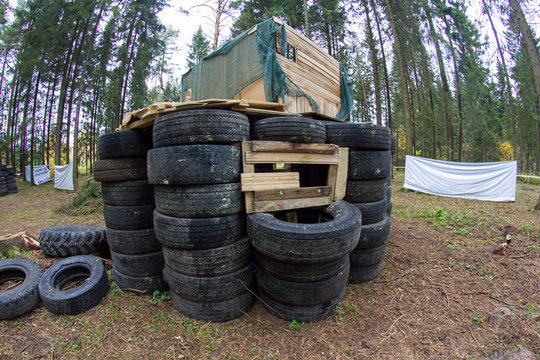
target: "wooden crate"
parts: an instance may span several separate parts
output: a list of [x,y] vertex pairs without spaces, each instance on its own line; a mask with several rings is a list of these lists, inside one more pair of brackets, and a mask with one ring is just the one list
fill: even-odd
[[[252,213],[294,209],[308,207],[329,205],[334,201],[343,199],[345,195],[348,165],[348,148],[341,148],[336,145],[328,144],[303,144],[273,141],[244,141],[242,145],[243,173],[241,175],[242,190],[245,194],[246,213]],[[299,172],[293,172],[255,173],[255,164],[277,164],[275,163],[296,164],[322,164],[329,165],[327,181],[325,186],[309,187],[300,187]]]

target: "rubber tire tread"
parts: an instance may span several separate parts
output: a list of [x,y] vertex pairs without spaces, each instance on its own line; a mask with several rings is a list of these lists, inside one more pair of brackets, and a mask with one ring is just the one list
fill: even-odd
[[156,235],[160,242],[167,247],[186,250],[198,250],[215,248],[224,246],[235,242],[243,238],[246,234],[246,224],[245,215],[240,213],[217,217],[201,218],[181,218],[164,215],[155,210],[153,219]]
[[387,178],[390,174],[392,159],[390,151],[373,151],[349,151],[348,180],[353,180],[374,179]]
[[257,287],[254,264],[251,263],[246,266],[232,273],[219,276],[207,277],[197,277],[185,275],[174,271],[165,265],[163,272],[164,279],[169,284],[170,288],[183,298],[189,300],[197,302],[219,302],[235,298],[248,291],[254,292]]
[[244,267],[252,261],[252,252],[247,237],[234,243],[218,248],[202,250],[186,250],[174,249],[163,246],[163,253],[167,266],[172,270],[184,275],[195,276],[203,276],[207,277],[225,275],[236,271]]
[[326,139],[326,127],[321,121],[300,117],[273,117],[255,121],[252,127],[252,140],[277,141],[284,141],[298,143],[324,143]]
[[136,277],[154,276],[162,273],[164,262],[162,251],[150,253],[133,255],[123,254],[111,251],[111,256],[113,264],[116,267],[117,271],[125,275]]
[[119,230],[107,228],[107,240],[110,248],[113,252],[129,255],[136,255],[150,253],[158,251],[161,251],[161,245],[157,239],[153,228],[138,230]]
[[375,202],[384,199],[386,195],[387,189],[387,180],[383,178],[384,179],[360,180],[348,180],[347,183],[346,194],[344,200],[348,201],[352,203],[362,203]]
[[231,299],[219,302],[195,302],[190,300],[184,299],[173,291],[170,294],[175,308],[185,316],[194,319],[213,322],[226,322],[240,317],[248,312],[255,302],[255,297],[252,293],[248,292],[243,293],[241,296]]
[[0,259],[0,284],[6,281],[20,278],[19,274],[24,273],[24,280],[16,287],[6,291],[0,291],[0,320],[16,318],[32,310],[41,300],[39,295],[38,286],[41,277],[43,273],[41,266],[32,260],[23,258]]
[[130,292],[139,295],[152,295],[156,290],[161,291],[165,291],[169,289],[169,287],[163,278],[163,274],[156,274],[158,275],[140,277],[138,276],[131,276],[123,274],[117,270],[115,266],[112,267],[113,278],[116,283],[121,290]]
[[103,213],[106,226],[109,228],[117,230],[139,230],[153,227],[153,213],[155,205],[149,205],[119,206],[103,205]]
[[381,126],[368,124],[348,123],[341,123],[337,124],[326,124],[327,137],[326,142],[330,144],[340,145],[338,146],[366,150],[391,150],[391,134],[389,128]]
[[302,306],[313,306],[333,299],[337,297],[344,291],[349,279],[350,262],[348,260],[342,270],[327,279],[314,282],[296,282],[284,280],[270,275],[261,268],[257,268],[257,281],[261,289],[267,294],[276,300],[288,304]]
[[242,165],[242,160],[241,149],[239,146],[227,145],[198,144],[196,145],[185,145],[171,146],[154,149],[148,152],[147,167],[148,165],[148,179],[149,183],[157,185],[192,185],[215,184],[239,182]]
[[261,290],[259,296],[264,306],[268,312],[277,317],[289,321],[295,320],[298,322],[312,322],[319,321],[326,318],[331,315],[338,304],[343,301],[345,294],[345,288],[343,291],[338,297],[326,302],[311,306],[301,306],[288,304],[277,301]]
[[[41,278],[39,284],[39,292],[42,300],[46,308],[51,312],[57,314],[64,314],[75,315],[85,311],[99,304],[101,300],[106,294],[109,288],[109,283],[107,273],[103,264],[98,258],[87,255],[80,255],[62,259],[57,262],[47,269]],[[77,276],[79,268],[83,268],[90,273],[89,277],[78,287],[64,291],[57,288],[54,283],[55,279],[66,273]]]
[[154,204],[154,185],[148,184],[147,180],[136,180],[132,181],[110,182],[101,183],[101,190],[104,205],[121,206],[144,205]]
[[371,281],[375,279],[379,276],[383,269],[383,261],[378,263],[370,266],[364,267],[359,267],[355,268],[351,267],[349,283],[354,284],[358,284],[367,282]]
[[242,198],[241,183],[234,183],[207,185],[183,186],[155,186],[154,192],[155,200],[155,205],[158,212],[164,215],[181,218],[206,218],[224,216],[239,213],[244,209]]
[[385,216],[387,208],[387,199],[386,197],[381,200],[373,202],[361,203],[353,203],[353,205],[357,207],[362,213],[362,226],[367,225],[382,221]]
[[371,266],[378,263],[382,261],[383,258],[388,246],[388,242],[386,242],[381,245],[375,248],[357,249],[350,253],[350,257],[351,267],[357,268]]
[[147,173],[146,158],[123,158],[119,159],[115,159],[99,160],[95,162],[93,172],[94,180],[102,182],[112,182],[136,180],[147,179]]
[[360,249],[368,249],[378,247],[382,245],[387,242],[391,225],[391,221],[389,217],[385,215],[385,218],[380,222],[362,226],[362,230],[361,234],[360,239],[355,250]]
[[154,148],[187,144],[219,143],[223,144],[239,142],[249,140],[250,132],[250,125],[247,116],[238,112],[224,110],[206,109],[198,109],[196,110],[187,110],[171,113],[160,117],[154,122],[153,129],[153,144]]
[[39,238],[40,247],[43,253],[49,256],[58,257],[63,257],[79,255],[86,255],[94,253],[103,254],[107,252],[108,246],[106,239],[106,231],[104,227],[90,226],[68,226],[64,227],[56,227],[44,228],[40,231]]
[[98,137],[97,148],[98,156],[99,160],[120,158],[124,158],[146,156],[147,151],[152,148],[152,142],[151,133],[147,130],[125,130],[102,135]]
[[287,261],[294,263],[320,263],[329,262],[341,258],[355,248],[359,238],[361,229],[361,212],[354,206],[344,201],[337,201],[322,210],[334,220],[317,224],[301,224],[283,221],[268,213],[249,214],[247,220],[248,235],[254,248],[261,253],[276,260]]

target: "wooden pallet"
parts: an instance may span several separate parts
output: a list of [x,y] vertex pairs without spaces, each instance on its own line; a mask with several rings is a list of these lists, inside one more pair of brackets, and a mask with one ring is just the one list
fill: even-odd
[[[242,145],[243,173],[241,175],[242,190],[245,194],[246,213],[254,213],[293,209],[308,207],[329,205],[334,201],[343,199],[345,195],[348,164],[348,148],[341,148],[336,145],[328,144],[302,144],[272,141],[244,141]],[[275,163],[298,164],[327,164],[329,168],[326,186],[312,187],[300,187],[299,176],[298,172],[255,173],[255,164],[275,164]]]

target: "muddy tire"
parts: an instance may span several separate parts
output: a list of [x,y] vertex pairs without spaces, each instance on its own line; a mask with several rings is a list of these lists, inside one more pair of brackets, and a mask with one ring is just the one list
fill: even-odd
[[335,144],[344,147],[366,150],[390,150],[391,146],[390,129],[382,126],[368,124],[346,123],[342,123],[338,124],[326,124],[327,136],[326,142],[330,144]]
[[94,163],[94,168],[93,173],[95,181],[106,182],[113,182],[137,180],[142,180],[147,178],[146,159],[145,157],[143,158],[125,158],[117,159],[99,160]]
[[0,260],[0,285],[7,281],[18,280],[23,281],[16,287],[6,291],[0,291],[0,320],[16,318],[32,310],[40,301],[38,286],[43,271],[40,265],[28,259],[20,258],[13,258],[9,259],[4,259]]
[[117,253],[111,250],[111,257],[114,265],[117,271],[125,275],[136,277],[144,277],[157,275],[162,273],[164,262],[163,253],[159,251],[151,253],[132,255]]
[[98,156],[100,160],[122,158],[141,157],[145,157],[148,150],[152,148],[152,138],[151,133],[147,130],[126,130],[111,133],[99,136],[97,143]]
[[355,268],[351,267],[350,276],[350,284],[358,284],[367,282],[371,281],[375,279],[379,276],[383,269],[383,261],[370,266],[364,267],[357,267]]
[[155,122],[153,128],[153,144],[155,148],[178,145],[191,144],[203,144],[210,143],[227,144],[249,140],[249,121],[246,115],[234,111],[207,109],[200,109],[196,110],[188,110],[171,113],[158,118]]
[[103,202],[105,205],[120,206],[147,205],[154,204],[154,186],[149,184],[146,180],[137,180],[133,181],[111,182],[102,183],[101,187]]
[[380,222],[362,226],[362,230],[360,238],[355,250],[360,249],[369,249],[379,247],[387,242],[391,225],[390,217],[385,216],[385,218]]
[[386,242],[376,248],[356,249],[350,253],[351,268],[365,267],[374,265],[382,261],[387,249],[388,242]]
[[350,151],[349,156],[348,180],[361,180],[386,178],[390,175],[390,171],[392,160],[390,151]]
[[386,197],[383,199],[378,201],[365,203],[354,203],[353,205],[357,207],[361,211],[362,215],[362,226],[366,225],[371,224],[382,221],[385,216],[387,208],[387,199]]
[[252,130],[252,140],[277,141],[283,141],[299,143],[324,143],[326,139],[326,129],[324,123],[317,120],[299,117],[274,117],[255,121]]
[[[39,292],[42,300],[46,308],[51,312],[57,314],[65,314],[74,315],[85,311],[97,305],[106,294],[109,288],[108,278],[103,263],[96,257],[84,255],[62,259],[57,262],[47,269],[41,278],[39,284]],[[72,281],[81,280],[86,279],[83,283],[76,287],[68,290],[63,290],[64,285]]]
[[64,257],[78,255],[86,255],[94,253],[103,254],[107,253],[108,247],[106,240],[105,228],[94,226],[67,226],[65,227],[57,227],[45,228],[41,230],[39,237],[40,246],[43,253],[49,256],[58,257]]
[[117,206],[103,205],[103,213],[106,226],[109,228],[117,230],[136,230],[145,229],[153,227],[153,217],[154,205],[121,206]]
[[184,186],[155,186],[155,206],[159,213],[169,216],[181,218],[206,218],[224,216],[238,213],[242,211],[243,207],[241,187],[241,183],[229,183],[227,184],[204,185]]
[[153,228],[138,230],[118,230],[107,228],[107,240],[110,248],[113,252],[129,255],[136,255],[156,252],[161,250],[161,245],[157,239]]
[[384,179],[364,180],[348,180],[347,183],[346,194],[344,200],[348,201],[352,203],[364,203],[373,202],[381,200],[386,196],[387,186],[387,180],[383,178]]
[[131,276],[123,274],[116,269],[113,264],[112,270],[114,279],[116,283],[121,290],[131,292],[138,295],[151,295],[157,290],[161,291],[165,291],[169,289],[169,287],[163,279],[162,274],[159,274],[151,276],[139,277]]
[[242,161],[241,156],[241,149],[239,146],[223,145],[179,145],[153,149],[148,152],[148,179],[149,183],[157,185],[191,185],[214,184],[231,183],[240,181],[241,166]]

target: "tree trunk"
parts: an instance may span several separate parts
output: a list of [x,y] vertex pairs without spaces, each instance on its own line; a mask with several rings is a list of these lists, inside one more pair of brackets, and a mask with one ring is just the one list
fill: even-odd
[[385,86],[386,95],[387,115],[387,119],[386,126],[392,129],[392,122],[390,90],[389,80],[385,54],[383,41],[379,21],[378,14],[374,0],[371,0],[371,5],[374,12],[374,16],[377,27],[379,40],[381,51],[383,67]]
[[308,7],[307,0],[303,0],[303,12],[304,20],[305,32],[307,37],[310,38],[310,34],[309,19]]
[[218,0],[217,3],[216,12],[215,10],[216,15],[215,22],[214,36],[213,43],[213,49],[214,51],[217,47],[218,43],[220,34],[220,27],[221,17],[223,9],[222,10],[223,3],[222,5],[223,0]]
[[374,89],[375,93],[376,111],[376,117],[377,125],[381,126],[382,124],[381,104],[380,87],[379,75],[378,62],[377,50],[375,46],[375,43],[371,26],[371,21],[369,15],[369,9],[367,4],[367,0],[363,0],[364,7],[366,15],[367,38],[370,50],[372,63],[373,75]]
[[46,131],[47,115],[47,111],[51,86],[52,83],[49,81],[47,86],[47,90],[45,104],[43,113],[42,132],[41,153],[41,161],[44,165],[45,163],[45,141],[46,137],[45,135]]
[[35,133],[35,120],[37,104],[37,99],[39,90],[39,86],[41,77],[41,72],[38,71],[38,75],[36,81],[34,100],[31,127],[31,138],[30,155],[30,159],[32,178],[32,183],[34,183],[33,172],[34,163],[34,159]]

